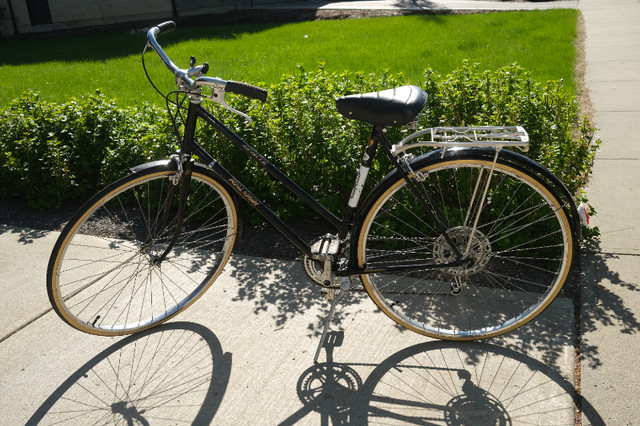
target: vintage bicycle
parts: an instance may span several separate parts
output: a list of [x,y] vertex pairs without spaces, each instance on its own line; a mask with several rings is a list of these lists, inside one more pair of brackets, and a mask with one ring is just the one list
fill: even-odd
[[[243,200],[288,239],[302,254],[303,267],[312,280],[324,288],[332,302],[318,352],[337,303],[348,292],[352,282],[360,279],[368,295],[386,315],[409,330],[439,339],[472,340],[497,336],[521,326],[540,314],[556,297],[569,276],[578,249],[584,205],[577,205],[559,179],[534,161],[507,147],[526,151],[530,138],[522,127],[422,128],[394,144],[386,136],[388,127],[409,125],[416,121],[427,101],[427,94],[417,86],[403,86],[378,92],[344,96],[336,100],[337,109],[344,117],[372,124],[371,138],[366,142],[343,218],[338,218],[206,109],[202,101],[211,101],[250,119],[227,104],[225,93],[234,93],[265,102],[268,91],[249,84],[205,76],[210,65],[197,65],[193,56],[188,69],[178,69],[155,39],[176,27],[170,20],[150,29],[142,57],[151,48],[173,74],[178,92],[188,100],[179,151],[170,158],[135,166],[129,175],[107,186],[82,206],[65,227],[52,251],[47,273],[48,296],[57,314],[70,325],[85,332],[101,335],[119,335],[141,331],[166,321],[193,304],[219,276],[231,254],[240,226],[238,203]],[[245,186],[207,152],[193,136],[198,122],[212,126],[327,222],[333,231],[307,243]],[[390,172],[360,201],[371,164],[379,150],[390,163]],[[429,151],[416,156],[416,148]]]

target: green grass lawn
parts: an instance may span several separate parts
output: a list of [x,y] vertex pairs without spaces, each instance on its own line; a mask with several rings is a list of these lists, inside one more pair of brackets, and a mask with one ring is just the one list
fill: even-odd
[[[280,81],[282,75],[296,73],[298,63],[311,70],[323,62],[327,71],[361,71],[367,73],[403,73],[408,83],[419,84],[427,67],[446,73],[461,65],[464,59],[480,63],[483,69],[494,69],[516,62],[531,72],[534,78],[541,81],[564,79],[569,90],[574,90],[574,71],[577,10],[551,10],[527,12],[510,12],[470,15],[416,16],[309,22],[285,24],[262,24],[198,27],[179,27],[159,40],[173,61],[180,67],[187,67],[190,55],[195,55],[200,63],[206,61],[212,66],[208,75],[263,85]],[[161,102],[145,78],[140,62],[140,53],[145,43],[145,34],[112,33],[36,40],[0,41],[0,107],[4,107],[28,88],[39,91],[44,99],[63,102],[99,89],[108,96],[120,100],[123,105],[141,102]],[[151,74],[157,84],[167,91],[172,89],[172,78],[159,64],[151,51],[147,56],[152,63]]]

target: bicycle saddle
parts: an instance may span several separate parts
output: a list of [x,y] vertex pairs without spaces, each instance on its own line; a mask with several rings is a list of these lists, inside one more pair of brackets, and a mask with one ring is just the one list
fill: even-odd
[[427,102],[427,94],[419,87],[412,85],[408,85],[392,89],[376,92],[344,96],[337,99],[336,104],[338,111],[346,118],[367,122],[375,125],[390,126],[400,126],[415,120]]

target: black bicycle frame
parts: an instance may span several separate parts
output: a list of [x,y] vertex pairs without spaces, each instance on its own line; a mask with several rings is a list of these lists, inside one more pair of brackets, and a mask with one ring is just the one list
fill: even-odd
[[[306,256],[312,257],[311,246],[297,234],[235,177],[212,157],[194,138],[197,117],[203,119],[263,168],[275,179],[286,187],[335,229],[340,240],[344,240],[348,234],[357,209],[357,203],[350,202],[342,220],[337,217],[240,137],[228,128],[224,124],[198,103],[189,103],[189,107],[181,149],[181,154],[189,156],[195,154],[223,181],[239,196],[247,202]],[[417,192],[410,179],[390,153],[390,145],[384,135],[382,126],[374,126],[361,163],[361,168],[354,186],[354,192],[361,190],[367,175],[361,176],[363,170],[368,171],[380,141],[383,145],[388,156],[410,185],[413,191]],[[354,275],[379,272],[395,273],[458,266],[465,264],[460,254],[456,262],[437,264],[433,263],[414,265],[391,266],[380,268],[360,268],[352,264],[345,270],[335,272],[340,276]],[[420,199],[428,213],[448,240],[447,231],[428,205],[433,205],[425,192],[426,200]],[[357,200],[361,196],[359,192],[350,198]],[[456,246],[450,241],[451,247]]]

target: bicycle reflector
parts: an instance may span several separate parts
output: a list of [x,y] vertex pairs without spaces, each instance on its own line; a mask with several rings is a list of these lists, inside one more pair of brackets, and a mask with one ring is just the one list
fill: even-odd
[[589,217],[587,211],[587,205],[583,202],[581,202],[577,207],[577,211],[582,225],[587,226],[589,225]]

